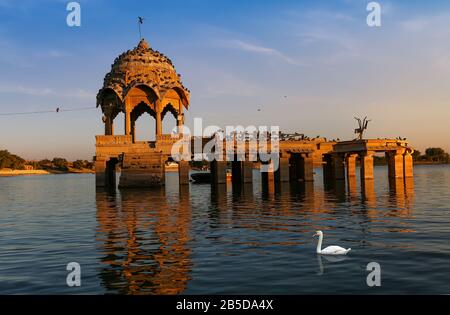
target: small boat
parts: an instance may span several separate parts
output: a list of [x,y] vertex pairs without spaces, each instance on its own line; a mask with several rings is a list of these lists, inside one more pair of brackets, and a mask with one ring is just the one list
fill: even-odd
[[212,179],[212,176],[210,172],[200,172],[198,173],[194,173],[190,175],[192,179],[196,183],[210,183]]

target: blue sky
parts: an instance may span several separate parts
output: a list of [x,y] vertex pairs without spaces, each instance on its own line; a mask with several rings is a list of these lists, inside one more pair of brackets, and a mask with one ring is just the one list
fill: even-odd
[[[136,16],[147,18],[141,30],[151,46],[170,57],[181,75],[183,82],[191,91],[191,107],[187,115],[187,125],[191,123],[194,117],[202,117],[205,124],[222,125],[279,125],[282,130],[343,139],[353,139],[354,115],[373,118],[367,137],[406,137],[420,150],[430,146],[441,146],[450,151],[448,119],[450,115],[450,3],[446,1],[379,1],[382,7],[382,27],[369,29],[366,22],[368,0],[317,1],[233,0],[113,1],[91,0],[81,1],[81,28],[71,28],[66,25],[66,1],[58,0],[0,0],[0,113],[52,110],[57,107],[71,109],[95,106],[95,96],[112,62],[121,52],[135,47],[139,39]],[[0,116],[0,147],[30,159],[62,156],[71,159],[92,157],[95,152],[94,135],[103,132],[100,109],[87,111],[16,116]],[[137,123],[138,137],[143,140],[152,138],[154,123],[149,116],[142,116]],[[116,120],[116,134],[123,133],[123,121]],[[164,123],[165,132],[176,122],[171,118]]]

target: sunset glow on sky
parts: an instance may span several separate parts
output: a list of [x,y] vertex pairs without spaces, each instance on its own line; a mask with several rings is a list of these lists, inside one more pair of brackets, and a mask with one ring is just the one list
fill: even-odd
[[[196,0],[154,1],[78,1],[82,9],[82,26],[71,28],[66,25],[66,0],[23,1],[0,0],[0,113],[28,112],[45,110],[86,108],[92,106],[93,110],[28,115],[0,116],[0,147],[29,159],[57,157],[91,159],[95,150],[95,134],[103,134],[102,111],[96,108],[96,95],[114,59],[123,52],[136,46],[139,40],[137,16],[145,17],[142,34],[152,47],[171,58],[185,86],[191,90],[191,104],[185,118],[189,126],[195,117],[202,117],[205,125],[279,125],[282,131],[290,132],[297,131],[312,137],[319,135],[329,138],[354,139],[355,116],[368,116],[372,119],[366,137],[387,138],[405,137],[419,150],[435,146],[450,150],[450,10],[449,1],[378,1],[382,7],[382,27],[370,28],[366,23],[368,1],[359,0],[323,1],[205,1]],[[139,139],[151,138],[155,124],[149,116],[142,116],[137,123]],[[123,134],[123,120],[117,119],[115,130],[117,134]],[[175,119],[171,118],[164,122],[165,133],[175,124]]]

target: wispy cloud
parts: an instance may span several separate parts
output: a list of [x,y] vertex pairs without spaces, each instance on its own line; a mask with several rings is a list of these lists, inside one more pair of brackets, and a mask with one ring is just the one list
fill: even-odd
[[57,59],[61,58],[70,57],[72,56],[72,54],[66,51],[59,50],[53,49],[52,49],[45,51],[37,53],[36,52],[36,57],[40,59]]
[[78,88],[62,90],[55,90],[51,88],[42,88],[26,86],[18,84],[17,85],[9,84],[0,84],[0,93],[7,93],[11,94],[32,96],[41,97],[48,97],[46,96],[55,97],[64,97],[84,99],[95,99],[95,93]]
[[283,61],[292,65],[301,66],[303,64],[294,59],[287,56],[278,50],[273,48],[262,46],[236,39],[232,39],[230,40],[220,40],[216,41],[216,44],[222,47],[239,50],[252,53],[269,56],[275,57]]
[[0,85],[0,93],[20,94],[20,95],[41,96],[46,96],[54,94],[54,90],[47,88],[38,88],[28,87],[21,85]]

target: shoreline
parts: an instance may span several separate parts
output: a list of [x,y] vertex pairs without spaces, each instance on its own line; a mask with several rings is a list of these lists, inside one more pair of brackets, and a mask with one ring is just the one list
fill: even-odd
[[81,170],[77,170],[71,169],[67,171],[51,170],[17,170],[5,169],[1,169],[0,172],[0,177],[4,177],[25,176],[30,176],[49,175],[70,174],[92,174],[96,173],[92,170],[86,170],[88,169]]
[[[80,170],[76,169],[69,169],[68,171],[54,170],[18,170],[4,169],[0,169],[0,177],[28,176],[51,175],[75,174],[95,174],[95,170],[85,169]],[[414,165],[423,165],[427,166],[442,165],[450,165],[446,163],[420,162],[415,162]],[[176,172],[179,170],[174,168],[175,169],[169,169],[165,172]],[[386,166],[386,164],[374,164],[374,166]],[[191,170],[199,171],[200,169],[191,168]]]

